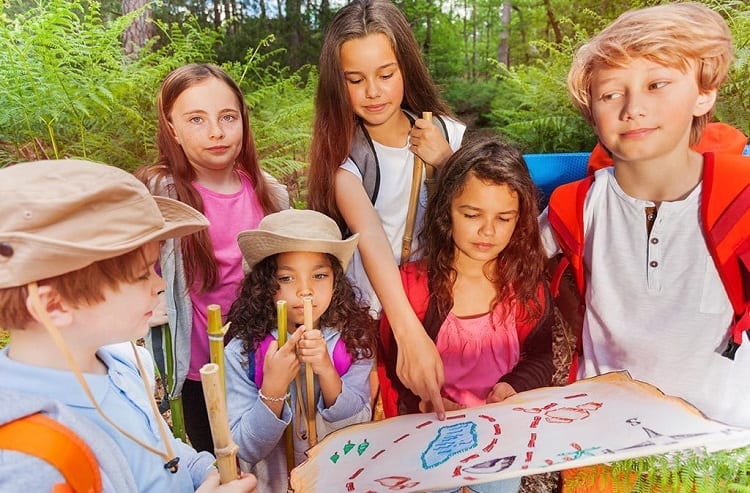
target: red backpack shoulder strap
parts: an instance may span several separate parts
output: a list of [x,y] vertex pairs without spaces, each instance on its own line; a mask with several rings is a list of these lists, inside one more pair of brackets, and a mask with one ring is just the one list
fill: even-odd
[[[398,349],[387,315],[383,313],[380,321],[379,328],[380,335],[378,348],[377,369],[380,387],[380,396],[385,417],[398,416],[399,389],[404,386],[398,380],[396,372],[397,354]],[[424,318],[429,300],[429,295],[426,271],[422,262],[410,262],[400,266],[400,274],[403,287],[410,303],[420,321]]]
[[402,281],[407,298],[415,313],[420,320],[423,320],[429,303],[429,298],[428,277],[425,263],[420,261],[408,263],[400,268]]
[[560,280],[565,269],[569,265],[571,266],[579,293],[583,296],[585,289],[583,262],[583,208],[586,196],[594,180],[594,176],[589,176],[584,179],[565,184],[556,188],[551,195],[548,210],[548,218],[555,237],[563,253],[564,257],[553,276],[551,287],[554,296],[557,292]]
[[707,245],[734,310],[735,318],[729,344],[723,355],[732,359],[742,341],[742,334],[750,328],[750,237],[750,158],[736,155],[705,153],[704,158],[704,166],[701,205],[701,217]]
[[56,485],[52,491],[59,493],[65,492],[86,493],[98,493],[102,491],[102,482],[97,460],[88,445],[72,430],[55,420],[45,415],[37,413],[0,425],[0,449],[16,451],[42,459],[56,468],[66,481],[65,485]]

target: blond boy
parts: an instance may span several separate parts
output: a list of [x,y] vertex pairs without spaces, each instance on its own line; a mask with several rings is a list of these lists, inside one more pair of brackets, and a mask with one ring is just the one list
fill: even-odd
[[[567,82],[573,101],[592,126],[602,144],[613,157],[614,167],[598,171],[582,203],[583,257],[579,280],[585,281],[582,351],[577,374],[578,379],[626,368],[632,376],[689,401],[709,417],[733,425],[750,426],[750,393],[744,391],[750,378],[750,344],[736,345],[746,338],[739,323],[708,244],[704,214],[709,186],[720,189],[712,194],[715,203],[725,183],[706,183],[705,173],[723,168],[730,158],[740,171],[750,167],[741,157],[702,155],[690,149],[712,116],[717,93],[732,60],[731,32],[719,14],[698,3],[679,3],[628,11],[577,51]],[[553,205],[540,218],[548,255],[557,254],[565,241],[555,225],[564,212]],[[748,182],[748,173],[737,173],[731,181]],[[550,200],[560,203],[561,189]],[[569,200],[558,208],[574,209]]]

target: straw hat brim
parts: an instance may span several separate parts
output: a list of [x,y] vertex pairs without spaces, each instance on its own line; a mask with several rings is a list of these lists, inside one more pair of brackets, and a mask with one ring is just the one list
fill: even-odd
[[13,255],[6,259],[0,259],[4,265],[0,275],[0,288],[5,288],[25,285],[31,282],[58,276],[84,268],[96,262],[121,255],[134,250],[148,243],[192,234],[209,226],[209,222],[205,216],[191,207],[179,201],[164,197],[153,197],[161,213],[164,221],[161,227],[152,229],[138,236],[129,238],[122,242],[100,246],[88,244],[84,241],[78,242],[67,241],[27,232],[0,232],[0,242],[8,244],[13,249]]
[[333,255],[340,261],[342,268],[346,270],[357,245],[359,234],[354,234],[345,240],[323,240],[315,238],[299,238],[262,230],[252,230],[239,233],[237,239],[242,254],[250,270],[263,259],[275,254],[290,252],[306,252],[327,253]]

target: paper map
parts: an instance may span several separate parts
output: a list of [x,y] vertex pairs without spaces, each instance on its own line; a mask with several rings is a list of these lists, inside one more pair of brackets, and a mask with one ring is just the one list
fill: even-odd
[[452,487],[664,453],[676,450],[704,447],[708,452],[750,445],[750,429],[734,427],[706,419],[700,412],[680,399],[666,396],[654,387],[631,379],[626,372],[616,372],[585,380],[563,387],[549,387],[518,394],[502,403],[447,413],[446,421],[438,421],[433,414],[408,415],[347,427],[328,436],[308,452],[309,459],[292,471],[291,482],[295,492],[313,493],[350,492],[375,493],[396,491],[405,493]]

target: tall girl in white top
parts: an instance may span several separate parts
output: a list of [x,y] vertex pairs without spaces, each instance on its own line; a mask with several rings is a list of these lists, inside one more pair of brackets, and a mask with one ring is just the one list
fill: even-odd
[[[309,206],[333,217],[341,226],[360,234],[360,243],[349,273],[368,297],[369,304],[376,309],[381,305],[391,321],[399,347],[399,374],[403,382],[424,400],[433,402],[440,418],[443,414],[440,390],[443,380],[443,367],[434,345],[425,334],[401,287],[398,265],[411,185],[414,154],[427,164],[439,168],[460,144],[465,126],[450,117],[451,112],[441,99],[421,56],[419,46],[403,13],[390,0],[356,0],[340,10],[327,27],[319,63],[320,78],[317,90],[315,119],[309,169]],[[365,190],[359,170],[349,158],[354,134],[361,123],[372,141],[380,165],[380,185],[374,205]],[[444,117],[449,138],[447,142],[440,129],[424,119],[416,119],[413,126],[402,108],[417,114],[427,110]],[[415,232],[419,231],[422,213],[418,213]],[[421,211],[426,200],[420,200]]]

